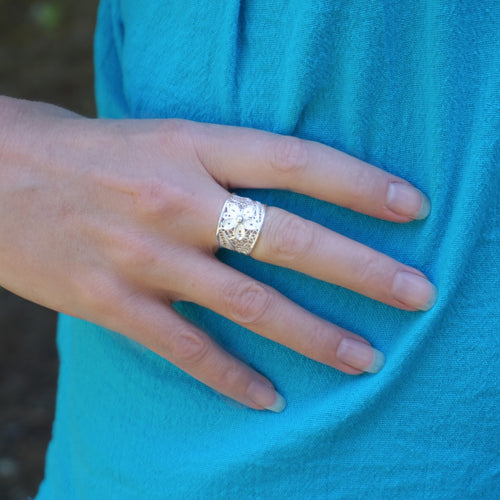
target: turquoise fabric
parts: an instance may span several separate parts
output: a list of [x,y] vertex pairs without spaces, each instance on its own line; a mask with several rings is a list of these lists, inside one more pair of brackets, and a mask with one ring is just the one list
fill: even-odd
[[500,499],[499,414],[499,242],[500,2],[492,1],[429,0],[425,2],[294,0],[154,1],[104,0],[100,8],[96,39],[96,90],[100,116],[112,118],[180,118],[263,129],[320,141],[408,179],[429,196],[433,206],[429,219],[402,225],[377,220],[308,197],[280,191],[245,191],[256,199],[292,211],[375,248],[425,272],[439,288],[439,299],[432,311],[413,313],[400,311],[332,285],[227,252],[220,252],[220,259],[273,286],[314,313],[366,337],[388,357],[382,373],[352,377],[315,362],[234,325],[215,314],[192,304],[179,304],[179,310],[216,338],[223,346],[267,375],[289,402],[283,414],[248,410],[218,395],[151,352],[120,335],[71,317],[61,317],[58,341],[61,363],[57,413],[44,482],[37,499],[360,499],[364,498],[439,499]]

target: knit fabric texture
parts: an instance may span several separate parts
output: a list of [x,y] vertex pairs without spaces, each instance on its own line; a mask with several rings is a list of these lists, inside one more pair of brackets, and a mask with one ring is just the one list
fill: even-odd
[[357,499],[500,499],[499,415],[500,215],[500,3],[496,1],[436,0],[424,2],[297,0],[152,1],[102,0],[96,34],[96,94],[101,118],[175,118],[255,128],[320,141],[404,178],[426,193],[433,204],[429,218],[404,225],[382,221],[302,195],[272,190],[244,190],[239,193],[293,212],[374,248],[424,272],[439,289],[438,303],[428,312],[405,312],[290,270],[274,267],[229,251],[219,251],[219,259],[272,286],[292,300],[325,319],[364,336],[387,356],[386,367],[377,375],[348,376],[235,325],[212,312],[190,303],[177,304],[177,309],[217,340],[223,347],[270,378],[289,403],[282,414],[250,410],[224,398],[152,352],[121,335],[71,317],[61,316],[58,337],[61,362],[56,418],[43,481],[37,499]]

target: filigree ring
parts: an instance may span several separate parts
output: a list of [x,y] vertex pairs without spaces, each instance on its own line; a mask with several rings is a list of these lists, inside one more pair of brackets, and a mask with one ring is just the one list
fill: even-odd
[[241,197],[233,194],[225,201],[218,223],[216,235],[219,247],[233,250],[248,255],[251,253],[258,239],[265,215],[265,205],[245,197]]

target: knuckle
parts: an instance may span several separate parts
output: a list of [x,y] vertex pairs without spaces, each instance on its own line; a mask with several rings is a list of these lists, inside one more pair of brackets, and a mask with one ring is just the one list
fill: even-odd
[[242,371],[236,362],[230,362],[229,364],[220,369],[217,374],[217,386],[222,387],[226,390],[230,390],[232,392],[237,392],[241,389],[244,382],[243,377]]
[[322,321],[316,321],[311,323],[310,329],[308,331],[308,349],[311,349],[311,357],[320,361],[326,364],[332,364],[336,359],[336,352],[338,344],[338,337],[332,334],[332,329],[330,325]]
[[119,309],[121,302],[119,298],[122,287],[119,282],[100,272],[88,270],[73,273],[72,279],[76,308],[86,312],[94,317],[110,316],[116,313]]
[[362,258],[361,256],[358,258],[353,258],[353,268],[351,274],[351,278],[356,286],[361,287],[366,285],[375,281],[380,283],[384,281],[381,275],[380,263],[379,259],[371,256]]
[[367,195],[371,199],[378,190],[377,186],[378,186],[377,180],[370,169],[364,168],[357,168],[349,173],[350,177],[350,185],[352,186],[350,194],[350,200],[347,205],[349,208],[354,207],[359,203],[366,199]]
[[159,130],[164,138],[169,139],[169,138],[182,140],[188,128],[187,126],[188,122],[183,119],[165,119],[158,122],[159,126]]
[[208,341],[195,331],[187,328],[186,329],[175,332],[170,339],[168,347],[170,354],[175,361],[184,365],[193,365],[200,364],[208,355],[210,348]]
[[117,267],[120,273],[129,275],[138,273],[142,273],[147,269],[155,268],[159,259],[159,255],[155,248],[153,243],[148,239],[135,234],[121,234],[113,237],[112,241],[113,247],[113,261]]
[[295,175],[299,173],[307,166],[308,160],[308,149],[307,144],[304,140],[291,136],[280,136],[273,145],[274,149],[272,159],[271,166],[277,171],[284,174]]
[[189,191],[182,186],[174,184],[167,183],[161,180],[152,179],[143,181],[135,188],[135,206],[137,213],[146,218],[172,218],[177,216],[190,209],[193,203],[192,196]]
[[273,297],[271,292],[265,287],[258,283],[250,281],[242,281],[238,283],[231,283],[222,290],[224,306],[233,320],[241,324],[253,324],[262,321],[265,317],[273,302]]
[[315,240],[314,230],[311,224],[301,218],[288,214],[284,214],[278,220],[276,219],[269,229],[269,243],[271,254],[275,257],[288,262],[300,260],[308,256]]
[[187,120],[179,119],[166,119],[164,120],[160,120],[158,126],[157,145],[167,158],[168,157],[172,156],[172,151],[181,150],[185,152],[192,150],[193,142],[193,135],[194,123]]

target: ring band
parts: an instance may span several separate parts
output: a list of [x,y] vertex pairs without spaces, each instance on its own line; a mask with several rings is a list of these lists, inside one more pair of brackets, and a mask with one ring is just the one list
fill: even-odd
[[216,235],[219,247],[229,249],[247,255],[251,253],[258,239],[265,215],[265,206],[259,202],[232,194],[226,201],[223,207],[218,223]]

